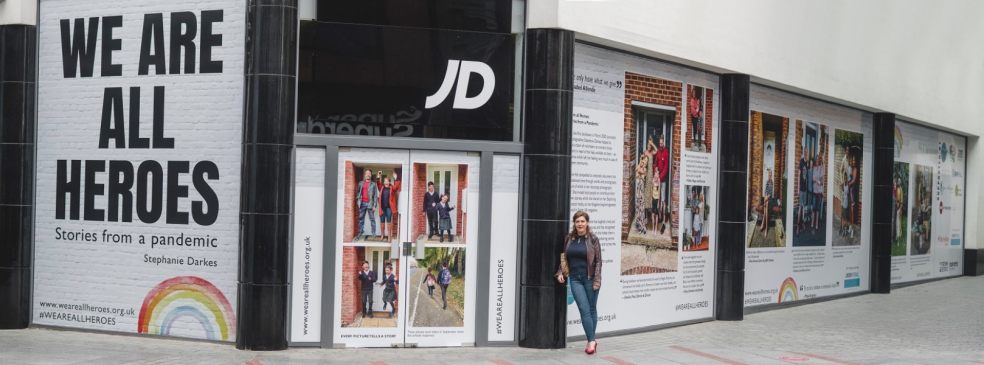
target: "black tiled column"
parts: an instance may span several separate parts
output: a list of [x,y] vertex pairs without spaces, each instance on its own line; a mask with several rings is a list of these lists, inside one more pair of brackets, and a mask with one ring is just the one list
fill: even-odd
[[872,235],[871,272],[871,293],[890,293],[890,286],[892,230],[895,203],[893,194],[894,146],[895,117],[894,113],[875,113],[874,118],[874,165],[873,196],[871,229]]
[[715,291],[715,318],[721,320],[743,320],[745,254],[746,200],[748,169],[748,132],[750,76],[742,74],[725,74],[720,77],[722,107],[719,158],[720,167],[718,178],[719,183],[718,202],[720,217],[718,224],[716,280]]
[[246,87],[242,164],[240,255],[237,348],[252,350],[281,350],[287,348],[287,331],[289,280],[290,178],[293,137],[296,72],[297,26],[297,0],[249,0],[247,18],[246,67],[245,73]]
[[984,275],[984,249],[976,249],[964,248],[964,275],[971,276],[979,276]]
[[36,71],[36,27],[32,25],[0,25],[0,329],[22,329],[30,325],[31,291],[32,237],[34,174],[34,148]]
[[536,348],[564,348],[566,343],[566,288],[555,281],[554,273],[559,264],[559,254],[562,250],[563,238],[568,228],[571,163],[572,89],[574,37],[573,32],[555,29],[530,29],[526,35],[526,71],[524,127],[524,145],[522,207],[523,232],[521,260],[519,345],[523,347]]

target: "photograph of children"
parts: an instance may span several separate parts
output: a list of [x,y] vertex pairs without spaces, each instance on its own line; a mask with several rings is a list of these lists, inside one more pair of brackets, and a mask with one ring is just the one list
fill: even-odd
[[465,293],[465,249],[461,247],[427,247],[425,251],[425,258],[416,260],[416,265],[411,267],[409,275],[410,279],[408,295],[410,300],[407,314],[410,324],[414,327],[463,327],[464,323]]
[[683,251],[705,251],[709,249],[709,230],[710,205],[708,199],[710,191],[710,186],[685,186],[684,190],[686,197],[685,207],[683,213]]
[[909,169],[909,164],[904,162],[895,162],[893,170],[893,183],[892,187],[894,202],[892,221],[893,230],[891,252],[891,256],[905,256],[907,246],[908,214]]
[[684,88],[682,83],[633,73],[626,73],[625,100],[626,107],[624,129],[627,138],[623,165],[626,181],[622,204],[621,259],[621,275],[638,275],[677,271],[678,243],[680,224],[675,207],[679,207],[679,152],[682,114]]
[[834,214],[833,224],[835,233],[832,242],[833,246],[847,246],[860,245],[861,236],[862,196],[861,188],[862,184],[863,158],[863,134],[841,130],[835,130],[834,164],[833,207]]
[[774,247],[785,247],[785,224],[786,211],[785,188],[787,179],[786,170],[786,156],[789,122],[788,118],[760,112],[752,111],[750,123],[750,144],[749,187],[748,196],[749,208],[748,215],[749,219],[746,237],[746,245],[751,248]]
[[713,106],[713,90],[706,88],[687,84],[687,132],[685,140],[685,146],[688,151],[697,152],[711,152],[711,146]]
[[399,275],[399,260],[390,256],[390,247],[345,246],[343,250],[342,291],[342,327],[374,328],[385,327],[395,328],[398,324],[398,310],[399,300],[398,296],[400,280]]
[[794,156],[798,157],[794,171],[794,180],[796,184],[793,200],[794,209],[793,216],[793,235],[792,246],[822,246],[826,245],[827,219],[827,175],[828,167],[827,158],[829,150],[829,138],[827,126],[816,123],[797,120],[796,123]]
[[350,226],[346,227],[343,242],[347,243],[362,242],[382,242],[387,243],[400,241],[400,224],[398,203],[402,187],[400,177],[402,173],[402,164],[363,164],[346,160],[345,177],[345,184],[346,188],[344,197],[346,221]]
[[462,204],[467,198],[465,194],[468,188],[468,164],[443,164],[413,163],[412,167],[413,191],[410,204],[412,220],[410,234],[411,240],[416,242],[437,243],[455,243],[464,244],[466,229],[467,213]]
[[932,209],[932,204],[933,168],[930,166],[914,165],[914,176],[913,178],[914,188],[912,193],[913,203],[911,215],[911,244],[910,255],[924,255],[929,253],[931,247]]

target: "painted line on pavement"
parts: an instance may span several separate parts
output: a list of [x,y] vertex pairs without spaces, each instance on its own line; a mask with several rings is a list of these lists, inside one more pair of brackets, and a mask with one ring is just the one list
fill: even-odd
[[734,365],[748,365],[742,362],[721,357],[716,355],[677,345],[673,345],[669,348],[688,353],[717,361],[723,363]]
[[860,363],[852,362],[838,359],[826,356],[809,353],[798,352],[790,351],[790,353],[815,358],[834,363],[844,365],[861,365]]
[[618,365],[636,365],[633,363],[613,356],[608,356],[603,358],[603,359]]

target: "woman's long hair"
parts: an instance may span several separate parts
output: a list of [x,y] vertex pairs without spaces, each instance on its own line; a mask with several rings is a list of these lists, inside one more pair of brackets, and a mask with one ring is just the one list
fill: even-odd
[[[584,211],[578,210],[580,211],[575,212],[572,218],[572,230],[568,236],[568,240],[574,240],[577,236],[577,231],[576,227],[574,223],[577,219],[583,217],[589,223],[590,219],[588,213]],[[585,236],[590,236],[592,233],[589,225],[586,228]]]

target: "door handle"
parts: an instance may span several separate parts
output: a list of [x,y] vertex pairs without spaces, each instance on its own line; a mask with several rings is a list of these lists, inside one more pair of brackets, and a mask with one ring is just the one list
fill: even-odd
[[412,242],[403,242],[402,245],[403,245],[403,249],[401,255],[402,256],[411,256],[412,250]]

